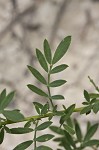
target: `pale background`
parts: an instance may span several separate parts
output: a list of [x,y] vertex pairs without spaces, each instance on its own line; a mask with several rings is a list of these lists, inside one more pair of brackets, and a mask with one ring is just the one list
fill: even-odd
[[[28,83],[32,83],[42,88],[42,85],[37,82],[27,69],[27,65],[32,65],[39,69],[41,69],[38,64],[35,55],[35,48],[43,49],[43,41],[46,37],[51,45],[53,51],[56,49],[57,45],[65,36],[70,35],[72,36],[72,42],[68,52],[66,56],[58,63],[65,63],[69,65],[69,68],[63,73],[58,75],[57,78],[63,78],[68,81],[64,87],[57,88],[52,91],[57,94],[59,92],[64,95],[66,99],[63,103],[67,106],[73,103],[76,103],[77,107],[80,106],[83,100],[83,90],[94,91],[94,89],[87,78],[89,74],[99,86],[99,0],[0,0],[0,90],[6,87],[8,92],[14,89],[16,92],[15,101],[11,104],[10,108],[18,108],[22,110],[22,112],[28,116],[30,115],[34,115],[33,108],[31,102],[38,100],[45,102],[47,100],[40,98],[35,94],[30,91],[26,86]],[[11,150],[19,143],[28,139],[32,139],[31,134],[28,134],[24,136],[10,136],[6,135],[4,143],[0,146],[0,150]],[[82,116],[76,115],[83,123],[83,131],[85,128],[85,124],[88,119],[92,122],[99,122],[98,115],[97,117],[92,114],[91,116]],[[45,77],[47,73],[43,72]],[[50,141],[51,147],[53,142]],[[99,137],[97,132],[97,137]]]

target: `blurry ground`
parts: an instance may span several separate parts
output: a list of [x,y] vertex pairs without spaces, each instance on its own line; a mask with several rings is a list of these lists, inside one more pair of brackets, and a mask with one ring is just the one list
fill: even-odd
[[[32,76],[27,69],[27,64],[35,66],[40,69],[36,61],[35,52],[35,48],[43,49],[42,44],[46,37],[54,50],[57,46],[57,45],[64,37],[68,35],[72,35],[72,41],[71,46],[68,53],[61,61],[69,65],[69,67],[65,73],[59,74],[57,78],[62,77],[69,82],[62,88],[56,89],[52,92],[57,94],[59,92],[66,97],[65,105],[69,105],[76,102],[77,107],[81,105],[83,98],[83,90],[85,89],[91,91],[94,89],[89,82],[87,76],[90,75],[99,86],[99,0],[36,0],[0,0],[0,90],[6,87],[9,93],[12,89],[16,90],[16,101],[9,107],[16,108],[14,107],[21,109],[24,113],[28,115],[33,114],[33,109],[30,103],[39,98],[34,94],[25,86],[29,83],[33,83],[41,86]],[[12,150],[15,145],[26,138],[27,140],[27,136],[6,136],[5,141],[0,148],[0,150]],[[83,125],[88,119],[94,122],[97,118],[92,115],[87,117],[83,117],[75,116],[82,120],[83,120]],[[46,77],[45,71],[44,73],[45,77]],[[38,99],[41,100],[41,98]]]

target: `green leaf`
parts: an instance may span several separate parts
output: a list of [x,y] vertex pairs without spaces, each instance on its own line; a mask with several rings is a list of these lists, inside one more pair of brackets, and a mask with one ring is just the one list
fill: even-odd
[[11,128],[10,131],[11,134],[24,134],[32,132],[34,130],[31,128],[27,128],[19,127],[17,128]]
[[88,132],[88,131],[91,126],[91,124],[88,120],[87,125],[86,132]]
[[58,116],[63,116],[64,114],[64,112],[62,111],[58,111],[54,113]]
[[85,89],[84,92],[84,96],[87,101],[90,102],[90,98],[89,94]]
[[46,121],[48,122],[45,122],[39,125],[36,129],[37,130],[39,130],[37,131],[43,130],[49,127],[52,123],[51,121]]
[[37,79],[42,83],[44,84],[48,84],[47,83],[44,77],[34,68],[30,66],[28,66],[28,67],[31,72],[35,77]]
[[52,74],[60,72],[64,70],[69,66],[65,64],[63,64],[58,66],[57,66],[51,70],[50,74]]
[[6,126],[4,126],[4,128],[7,133],[11,133],[10,129]]
[[41,136],[40,136],[36,138],[36,141],[41,142],[45,142],[53,138],[55,136],[51,134],[46,134]]
[[6,89],[5,89],[1,92],[0,97],[0,106],[2,102],[5,98],[6,96]]
[[81,110],[80,114],[84,114],[90,112],[92,108],[92,105],[90,105],[85,107]]
[[24,150],[30,146],[33,142],[32,140],[28,140],[30,141],[26,141],[16,146],[13,150]]
[[53,61],[52,59],[52,64],[55,64],[57,62],[64,56],[68,49],[70,45],[71,41],[71,36],[68,36],[64,38],[59,45],[56,50],[54,54]]
[[91,98],[99,98],[99,94],[97,93],[91,93],[89,94]]
[[39,62],[43,69],[47,72],[48,72],[48,66],[44,56],[43,55],[40,50],[36,49],[36,54]]
[[12,122],[21,121],[25,118],[24,117],[19,111],[15,110],[10,110],[12,111],[8,110],[4,110],[6,111],[3,111],[3,115],[9,120],[14,121]]
[[62,141],[60,145],[61,145],[67,150],[72,150],[71,145],[70,147],[70,143],[69,145],[68,142],[64,139],[62,139]]
[[50,147],[41,145],[41,146],[38,147],[34,150],[52,150]]
[[75,134],[75,133],[74,129],[69,126],[65,124],[63,124],[64,129],[70,134],[73,134],[71,135]]
[[72,119],[70,117],[67,119],[66,120],[67,125],[73,128],[74,125]]
[[67,119],[71,116],[63,115],[62,115],[60,119],[60,125],[62,125],[66,120]]
[[97,102],[93,105],[93,112],[96,113],[99,111],[99,101]]
[[50,114],[48,118],[49,121],[52,120],[53,116],[53,114]]
[[2,128],[0,132],[0,143],[1,145],[4,139],[4,128]]
[[49,127],[50,129],[51,130],[56,133],[62,135],[64,135],[64,131],[59,127],[55,126],[51,126]]
[[83,105],[89,105],[89,103],[87,102],[82,102]]
[[65,99],[64,96],[60,95],[55,95],[51,96],[51,99],[54,100],[61,100]]
[[57,87],[62,85],[66,83],[66,81],[64,80],[56,80],[52,82],[47,86],[52,87]]
[[34,105],[37,105],[41,110],[43,107],[43,105],[41,103],[37,102],[33,102]]
[[54,138],[53,141],[57,142],[61,142],[63,138],[64,137],[57,137],[59,138]]
[[45,38],[44,43],[44,52],[46,59],[49,64],[51,64],[52,60],[52,56],[50,47],[48,42]]
[[72,145],[76,150],[75,142],[73,141],[73,137],[66,131],[64,131],[65,138],[69,145]]
[[94,104],[95,103],[99,101],[95,98],[92,98],[90,102],[90,104]]
[[82,134],[79,124],[75,118],[75,130],[78,141],[81,142],[82,140]]
[[37,87],[33,85],[29,84],[27,85],[30,90],[39,95],[46,97],[48,97],[48,95],[43,91]]
[[70,119],[71,114],[73,113],[75,108],[75,104],[73,104],[66,109],[64,105],[63,105],[65,110],[64,113],[65,113],[62,117],[61,115],[60,122],[61,126],[69,117]]
[[94,125],[90,127],[86,134],[84,138],[84,142],[85,141],[91,140],[89,139],[94,135],[98,128],[98,124],[94,124]]
[[12,100],[14,96],[14,91],[10,93],[5,97],[7,98],[4,98],[0,104],[0,110],[1,110],[5,109]]
[[58,66],[57,66],[51,70],[50,74],[54,74],[60,72],[64,70],[69,66],[65,64],[63,64]]
[[41,114],[46,114],[48,112],[49,108],[49,104],[47,102],[43,107],[41,111]]
[[87,147],[88,146],[92,147],[93,145],[97,146],[95,145],[99,145],[99,140],[95,139],[88,141],[82,144],[83,147]]
[[67,108],[65,112],[65,113],[69,115],[67,116],[69,116],[73,113],[75,108],[75,104],[73,104]]
[[35,108],[38,114],[42,113],[40,111],[40,109],[38,105],[34,103]]
[[31,125],[31,121],[30,121],[26,122],[26,124],[24,126],[24,128],[29,128]]

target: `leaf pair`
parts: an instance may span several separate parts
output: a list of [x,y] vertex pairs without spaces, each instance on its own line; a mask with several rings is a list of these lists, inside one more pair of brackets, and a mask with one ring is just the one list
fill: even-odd
[[24,118],[24,116],[18,111],[20,110],[11,110],[13,111],[5,110],[5,109],[10,103],[13,99],[15,91],[14,93],[14,91],[9,93],[10,94],[6,95],[6,89],[5,89],[1,92],[0,97],[0,113],[2,113],[6,118],[6,119],[10,120],[14,122],[23,120]]
[[47,60],[48,63],[51,64],[55,64],[56,63],[64,56],[68,49],[70,45],[71,41],[71,36],[68,36],[66,37],[61,41],[56,50],[54,54],[53,59],[52,57],[51,50],[49,44],[47,40],[44,40],[44,50],[45,58],[47,59],[45,60],[44,59],[43,54],[38,50],[36,50],[37,56],[39,61],[41,65],[45,71],[48,71],[47,67],[43,67],[45,66],[41,63],[45,63],[46,64],[46,60]]
[[66,109],[65,107],[64,115],[62,115],[60,119],[60,124],[62,125],[69,117],[70,119],[70,117],[73,112],[75,108],[75,104],[74,104],[70,106]]
[[39,115],[46,114],[49,110],[49,104],[47,102],[43,107],[43,105],[37,102],[33,102],[34,105],[36,110]]
[[[50,99],[55,100],[63,99],[65,98],[61,95],[54,95],[50,97],[42,90],[35,86],[30,84],[27,85],[30,90],[39,95],[42,96],[52,98]],[[61,83],[60,81],[56,83],[55,82],[50,85],[54,86],[57,85],[58,83],[58,85],[66,82],[62,81]]]
[[1,92],[0,97],[0,111],[4,110],[9,104],[13,99],[14,95],[14,91],[10,93],[6,96],[6,89],[5,89]]

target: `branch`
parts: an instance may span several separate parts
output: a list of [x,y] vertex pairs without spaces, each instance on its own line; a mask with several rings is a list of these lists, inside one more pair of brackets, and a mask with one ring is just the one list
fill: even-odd
[[[0,126],[4,125],[5,126],[6,125],[13,124],[21,122],[29,121],[33,120],[37,121],[35,120],[41,120],[42,118],[46,118],[51,116],[55,116],[56,114],[51,112],[46,114],[40,115],[39,115],[27,117],[20,121],[15,122],[8,120],[6,120],[2,122],[0,122]],[[85,107],[78,107],[80,108],[76,108],[75,107],[74,112],[81,112],[81,110]],[[60,110],[62,111],[56,111],[60,113],[63,112],[64,112],[64,110]]]

